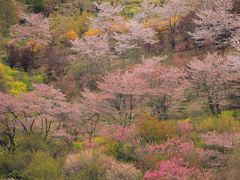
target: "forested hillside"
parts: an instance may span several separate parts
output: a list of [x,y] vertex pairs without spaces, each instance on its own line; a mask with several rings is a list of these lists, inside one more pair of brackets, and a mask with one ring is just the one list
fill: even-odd
[[240,0],[0,0],[0,179],[19,180],[213,180],[238,180],[240,175]]

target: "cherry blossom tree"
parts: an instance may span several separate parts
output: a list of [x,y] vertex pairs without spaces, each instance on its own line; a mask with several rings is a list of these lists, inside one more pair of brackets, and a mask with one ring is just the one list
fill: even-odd
[[231,44],[233,38],[238,31],[239,33],[240,27],[240,17],[239,15],[232,12],[233,6],[233,1],[231,0],[218,0],[213,3],[213,7],[200,9],[196,14],[197,18],[193,21],[196,26],[196,28],[194,32],[190,34],[195,41],[200,45],[204,45],[209,44],[213,45],[219,48],[223,48],[223,49]]
[[174,67],[169,67],[160,63],[165,59],[160,57],[149,59],[144,60],[141,64],[134,65],[134,66],[124,71],[120,71],[120,70],[108,73],[103,77],[103,81],[98,83],[98,88],[104,93],[113,95],[107,101],[109,102],[110,118],[116,120],[116,122],[123,126],[130,124],[133,120],[137,112],[136,104],[141,104],[143,101],[148,99],[150,103],[149,104],[152,110],[153,114],[157,116],[161,119],[165,119],[170,109],[174,109],[174,104],[178,101],[182,100],[184,95],[184,91],[187,85],[185,77],[186,75],[181,69]]
[[101,2],[103,3],[94,3],[98,11],[97,16],[93,18],[90,18],[90,28],[99,32],[99,33],[90,36],[84,35],[82,38],[78,38],[72,41],[71,41],[73,46],[72,50],[76,53],[74,57],[75,60],[80,57],[84,59],[85,57],[90,63],[89,67],[90,66],[91,68],[95,67],[94,70],[96,70],[102,64],[104,59],[107,59],[107,65],[109,69],[111,64],[109,59],[113,56],[112,55],[110,44],[110,38],[109,33],[110,27],[121,19],[121,16],[118,15],[122,9],[123,8],[119,5],[114,6],[109,3],[105,2]]
[[50,43],[52,38],[50,31],[49,22],[47,18],[46,18],[41,14],[25,14],[23,15],[22,16],[22,20],[20,24],[15,25],[11,28],[11,32],[12,42],[10,43],[9,50],[9,56],[11,60],[11,65],[19,63],[23,67],[24,71],[28,71],[31,66],[34,67],[36,66],[37,54],[37,52]]
[[238,58],[228,57],[223,57],[216,54],[208,54],[206,58],[202,61],[197,59],[195,59],[189,63],[188,67],[189,79],[191,83],[191,88],[198,93],[198,96],[206,98],[209,107],[212,114],[216,116],[221,112],[221,106],[225,105],[229,103],[229,96],[237,91],[236,87],[232,86],[232,82],[239,81],[239,62]]
[[88,72],[91,74],[95,74],[96,72],[100,72],[104,70],[108,70],[111,69],[111,62],[113,58],[113,54],[112,54],[110,45],[109,36],[106,34],[102,34],[98,35],[90,36],[85,36],[80,39],[76,39],[72,41],[72,45],[73,45],[72,49],[75,53],[73,56],[72,61],[75,62],[82,62],[86,63]]
[[110,28],[112,24],[123,21],[123,19],[120,15],[120,13],[123,9],[123,6],[119,5],[115,5],[111,4],[108,2],[102,2],[100,3],[94,3],[98,11],[97,16],[97,17],[92,19],[91,18],[92,22],[91,24],[92,28],[101,30],[102,31],[108,32],[109,30],[109,26]]
[[104,76],[102,82],[98,82],[98,88],[102,90],[105,93],[111,94],[112,98],[108,100],[110,108],[112,109],[111,114],[110,113],[112,119],[114,120],[119,124],[123,126],[126,126],[132,122],[134,118],[134,116],[136,112],[136,108],[137,100],[142,96],[147,93],[148,89],[148,84],[146,80],[138,76],[134,71],[134,69],[132,70],[130,69],[123,72],[119,70],[114,72],[108,73]]
[[183,0],[185,1],[179,0],[168,0],[167,2],[163,4],[163,6],[159,8],[159,11],[161,20],[168,21],[168,37],[171,48],[171,49],[175,49],[176,43],[175,36],[176,38],[177,29],[179,22],[181,19],[181,18],[185,16],[192,10],[191,1],[189,1]]
[[148,98],[149,104],[152,110],[153,115],[157,116],[160,119],[166,119],[170,110],[172,111],[176,110],[177,101],[181,102],[184,98],[184,91],[188,85],[186,78],[186,75],[182,69],[176,67],[172,67],[162,64],[165,59],[164,57],[158,57],[156,58],[146,59],[143,63],[138,65],[135,69],[135,72],[141,77],[146,79],[149,84]]
[[8,138],[8,142],[5,144],[1,139],[0,141],[1,146],[5,146],[9,151],[13,152],[15,149],[15,144],[14,140],[17,130],[22,130],[27,136],[31,136],[34,133],[39,133],[45,141],[46,140],[53,127],[53,123],[54,123],[61,119],[61,117],[69,112],[69,105],[66,101],[65,97],[60,91],[56,90],[51,87],[46,85],[40,84],[41,85],[36,85],[34,91],[25,94],[21,94],[17,96],[10,95],[2,93],[0,95],[0,119],[2,128],[0,134],[4,134]]
[[151,28],[145,27],[145,25],[134,20],[130,20],[127,24],[127,29],[129,30],[125,33],[116,33],[112,36],[115,41],[116,39],[116,43],[115,50],[120,54],[122,54],[126,52],[127,50],[136,49],[143,47],[143,45],[148,44],[152,44],[158,42],[155,40],[154,39],[156,35],[156,31],[155,30]]
[[72,134],[77,135],[81,134],[84,138],[86,134],[87,136],[88,140],[91,144],[92,137],[94,137],[96,133],[98,126],[103,114],[108,113],[108,108],[105,104],[105,101],[110,98],[108,94],[98,93],[91,92],[90,90],[86,89],[85,89],[79,102],[73,105],[71,113],[69,114],[70,118],[70,120],[64,123],[68,131],[71,131]]
[[96,58],[98,61],[101,57],[105,56],[110,53],[109,39],[108,38],[106,35],[101,35],[97,36],[84,36],[83,38],[74,40],[72,42],[73,46],[73,50],[78,53],[87,58],[90,60],[95,60],[96,62]]
[[154,17],[158,17],[161,21],[168,22],[163,24],[167,24],[169,42],[171,46],[171,49],[174,49],[176,44],[175,36],[176,36],[178,24],[182,17],[186,16],[189,12],[193,9],[191,1],[181,0],[168,0],[163,2],[159,5],[156,5],[154,2],[145,0],[140,5],[140,11],[135,14],[134,19],[138,21],[143,22],[148,20],[148,18]]
[[153,2],[154,1],[148,0],[144,0],[140,3],[140,7],[139,7],[137,12],[134,14],[133,19],[139,22],[144,22],[147,18],[156,16],[160,16],[159,15],[160,6]]
[[22,15],[23,22],[22,24],[18,24],[12,27],[11,31],[12,33],[12,38],[16,41],[28,41],[32,42],[33,49],[35,47],[36,43],[39,43],[43,45],[47,45],[51,40],[52,37],[51,36],[50,30],[49,23],[48,19],[43,16],[45,15],[39,14],[26,14]]
[[16,137],[17,126],[17,122],[15,118],[8,114],[9,109],[16,108],[17,103],[16,102],[14,98],[10,95],[5,94],[0,92],[0,100],[1,104],[4,104],[4,106],[1,105],[0,108],[0,114],[1,112],[0,119],[0,146],[3,147],[4,150],[8,150],[8,152],[13,153],[16,147],[15,137]]

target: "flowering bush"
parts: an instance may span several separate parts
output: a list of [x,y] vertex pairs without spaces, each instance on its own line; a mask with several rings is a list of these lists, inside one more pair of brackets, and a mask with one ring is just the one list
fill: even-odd
[[182,159],[178,159],[174,158],[173,159],[160,162],[157,166],[156,170],[151,172],[149,171],[145,173],[144,178],[146,180],[165,179],[178,179],[176,180],[191,179],[195,178],[199,179],[203,177],[200,175],[202,175],[201,171],[195,168],[191,168],[187,166],[184,163]]
[[125,142],[130,139],[129,138],[134,132],[134,127],[125,127],[118,125],[112,125],[108,127],[107,127],[102,130],[102,134],[105,136],[109,136],[118,141],[123,142]]
[[139,170],[138,170],[131,164],[117,163],[119,162],[113,161],[110,168],[107,170],[106,177],[107,180],[122,180],[124,179],[129,180],[133,180],[140,179],[141,174]]
[[185,134],[190,134],[192,131],[192,126],[190,122],[188,121],[182,121],[178,123],[178,128],[180,132],[183,136]]
[[91,150],[87,150],[81,152],[77,154],[71,154],[67,156],[64,168],[65,172],[68,177],[75,177],[79,179],[90,179],[93,175],[97,178],[102,179],[113,180],[111,179],[118,180],[126,179],[129,180],[134,180],[138,179],[141,175],[140,171],[135,168],[132,164],[127,164],[119,162],[110,157],[103,154],[100,154]]
[[196,167],[203,167],[204,163],[204,161],[207,157],[206,156],[206,152],[203,150],[195,147],[192,143],[183,141],[182,139],[171,139],[166,142],[161,144],[153,143],[145,145],[147,146],[141,147],[143,146],[138,146],[135,151],[137,162],[138,167],[144,170],[153,169],[159,161],[166,160],[173,158],[181,159],[188,163],[190,165]]
[[223,133],[209,132],[207,133],[201,134],[200,136],[204,141],[207,145],[212,146],[216,146],[223,147],[229,149],[235,149],[238,145],[240,142],[240,135],[236,133]]
[[170,157],[186,158],[194,154],[201,156],[201,155],[203,152],[203,150],[196,148],[195,148],[193,144],[189,142],[185,142],[181,139],[170,139],[172,140],[168,140],[166,143],[162,144],[151,144],[147,146],[146,145],[145,152],[148,154],[156,154],[161,152],[166,154]]

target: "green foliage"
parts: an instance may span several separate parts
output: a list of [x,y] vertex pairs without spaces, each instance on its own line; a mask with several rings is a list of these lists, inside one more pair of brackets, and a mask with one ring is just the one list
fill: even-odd
[[81,141],[75,141],[72,143],[73,149],[78,150],[82,150],[84,147],[84,143]]
[[[60,150],[64,150],[66,146],[62,146],[60,147],[53,143],[45,142],[41,137],[40,139],[38,133],[31,136],[22,136],[17,133],[16,142],[17,147],[13,154],[9,153],[6,151],[0,151],[0,177],[5,177],[3,178],[10,177],[16,178],[35,179],[46,179],[45,176],[50,178],[57,179],[61,175],[57,176],[56,174],[61,174],[60,163],[52,158],[51,155],[54,155],[55,157],[59,157],[54,148],[58,148],[60,152]],[[36,168],[33,167],[36,166]]]
[[177,125],[177,121],[171,121],[173,120],[165,121],[160,121],[154,117],[146,116],[137,124],[137,131],[144,142],[148,143],[153,142],[161,142],[166,140],[169,138],[176,137],[178,136]]
[[10,177],[17,178],[21,178],[24,170],[29,164],[31,162],[33,154],[28,151],[17,151],[13,154],[5,153],[0,154],[0,178],[5,178]]
[[232,117],[227,115],[228,114],[224,114],[218,118],[210,117],[201,120],[195,121],[193,121],[193,123],[197,132],[205,132],[209,131],[224,132],[240,132],[240,121],[239,121]]
[[198,135],[198,134],[194,132],[194,133],[191,134],[190,139],[195,146],[201,148],[207,147],[206,146],[206,145]]
[[12,94],[16,94],[25,93],[31,90],[32,88],[32,84],[35,83],[40,83],[44,81],[44,76],[39,74],[34,75],[34,74],[30,76],[30,75],[27,74],[13,69],[6,65],[0,63],[0,89],[5,92],[11,93]]
[[66,16],[59,14],[52,14],[50,17],[51,26],[51,30],[53,34],[53,39],[55,42],[56,43],[60,42],[64,42],[68,40],[71,40],[77,37],[79,33],[80,34],[83,33],[88,30],[87,29],[88,16],[89,16],[87,12],[85,12],[81,15],[73,16]]
[[48,151],[49,148],[47,144],[43,140],[43,139],[39,137],[39,134],[34,134],[30,136],[23,136],[19,138],[18,139],[18,143],[19,145],[18,150],[21,151],[25,152],[28,151],[34,153],[40,151]]
[[123,15],[127,17],[133,17],[136,12],[138,12],[139,5],[138,2],[132,2],[128,4],[128,6],[127,4],[123,10]]
[[225,111],[221,113],[220,117],[223,118],[228,118],[232,117],[237,120],[240,120],[240,111],[235,111],[237,110],[233,111]]
[[49,155],[49,154],[43,152],[39,152],[35,154],[32,161],[28,167],[26,169],[23,174],[23,175],[25,179],[34,180],[55,180],[59,180],[63,179],[61,167],[61,163],[56,160]]
[[78,173],[78,174],[71,178],[69,179],[76,180],[104,180],[104,172],[101,168],[100,165],[94,162],[93,161],[89,167],[85,169],[84,169]]
[[9,32],[9,28],[14,24],[16,23],[18,19],[17,10],[16,4],[14,0],[0,0],[0,36],[7,36]]
[[132,161],[134,160],[134,156],[133,147],[130,143],[121,143],[113,141],[107,144],[107,153],[114,157],[115,159],[120,160],[127,162]]

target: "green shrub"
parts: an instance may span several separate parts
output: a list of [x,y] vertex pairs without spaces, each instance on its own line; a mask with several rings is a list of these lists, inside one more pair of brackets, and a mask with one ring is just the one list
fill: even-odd
[[202,148],[206,147],[206,145],[198,135],[198,134],[194,132],[194,133],[191,134],[190,138],[193,144],[197,147]]
[[154,117],[146,116],[144,118],[137,123],[137,130],[138,134],[143,141],[147,143],[154,142],[161,142],[167,140],[168,138],[177,137],[178,135],[177,125],[177,121],[167,120],[169,121],[160,121]]
[[118,160],[120,160],[128,162],[134,160],[134,156],[133,147],[130,143],[121,143],[113,141],[111,142],[106,145],[107,149],[107,153]]
[[53,158],[47,153],[41,152],[37,152],[39,153],[36,153],[32,161],[28,167],[25,170],[23,174],[23,175],[25,179],[34,180],[59,180],[63,179],[61,165],[61,163]]
[[48,146],[46,143],[46,141],[45,143],[41,137],[40,139],[38,134],[34,134],[36,135],[29,136],[25,136],[21,137],[18,143],[19,144],[18,149],[20,151],[24,152],[29,151],[33,153],[35,152],[42,151],[47,151],[49,147]]
[[215,131],[218,132],[240,132],[240,122],[236,120],[232,117],[228,117],[224,116],[222,117],[220,116],[219,118],[209,117],[205,119],[194,122],[193,122],[195,127],[198,133],[199,132]]
[[11,177],[14,178],[22,178],[22,174],[24,170],[30,163],[33,155],[28,151],[17,151],[13,154],[6,153],[0,154],[0,177],[5,178]]

